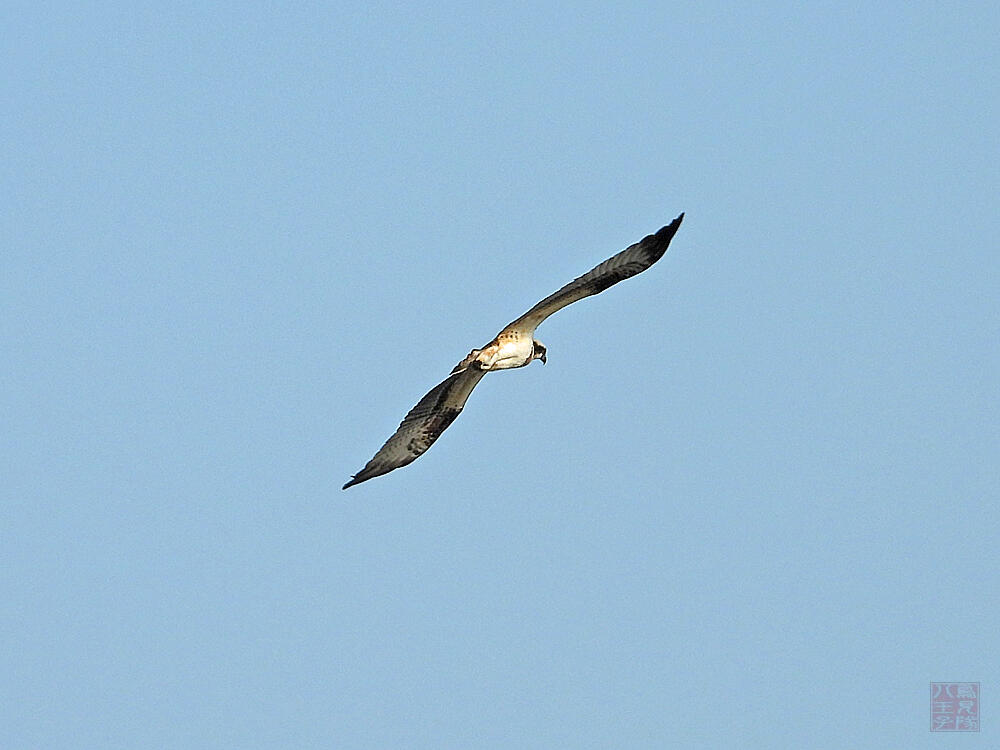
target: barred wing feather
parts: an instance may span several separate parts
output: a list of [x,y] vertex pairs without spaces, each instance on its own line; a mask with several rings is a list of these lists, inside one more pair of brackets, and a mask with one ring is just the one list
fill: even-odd
[[469,396],[487,371],[470,368],[452,374],[426,394],[410,411],[403,420],[396,431],[363,469],[344,485],[344,489],[384,474],[408,464],[424,453],[461,412]]
[[503,332],[517,331],[528,335],[532,334],[536,327],[549,316],[572,303],[589,296],[597,294],[625,279],[644,271],[663,256],[684,217],[683,212],[673,222],[625,249],[545,298],[520,317],[505,327]]

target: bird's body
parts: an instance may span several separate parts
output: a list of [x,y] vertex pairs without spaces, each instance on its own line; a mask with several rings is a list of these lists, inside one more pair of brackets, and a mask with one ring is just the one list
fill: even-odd
[[[518,368],[528,365],[534,358],[537,343],[529,333],[517,330],[510,331],[505,329],[488,344],[481,349],[474,349],[454,368],[453,372],[471,365],[487,371]],[[544,352],[544,346],[539,350]]]
[[596,294],[621,281],[647,269],[665,253],[683,218],[683,214],[657,232],[630,246],[543,300],[507,326],[490,342],[481,349],[474,349],[454,367],[448,377],[423,397],[404,419],[395,433],[357,475],[344,485],[344,489],[406,465],[422,455],[459,414],[473,389],[487,372],[524,367],[534,360],[546,361],[546,347],[534,338],[534,331],[545,318],[577,300]]

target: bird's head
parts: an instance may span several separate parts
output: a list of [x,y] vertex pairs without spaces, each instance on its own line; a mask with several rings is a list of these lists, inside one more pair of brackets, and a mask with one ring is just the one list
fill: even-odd
[[532,360],[538,359],[542,361],[543,365],[546,363],[546,347],[540,342],[536,340],[533,340],[533,353]]

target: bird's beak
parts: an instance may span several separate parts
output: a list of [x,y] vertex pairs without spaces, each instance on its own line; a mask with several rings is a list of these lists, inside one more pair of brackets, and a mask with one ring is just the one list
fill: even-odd
[[543,353],[540,358],[540,359],[542,362],[544,366],[546,362],[546,355],[547,354]]

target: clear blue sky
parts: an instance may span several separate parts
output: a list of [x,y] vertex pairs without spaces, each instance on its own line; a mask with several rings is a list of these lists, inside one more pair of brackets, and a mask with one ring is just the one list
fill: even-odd
[[[995,3],[552,4],[8,3],[0,13],[0,192],[0,441],[0,748],[943,748],[927,730],[930,680],[981,681],[985,728],[963,745],[996,748],[1000,721],[999,511],[1000,475],[1000,14]],[[648,272],[563,311],[539,328],[549,364],[488,376],[444,437],[415,464],[342,493],[340,487],[390,435],[406,411],[462,357],[539,299],[683,211],[688,215],[667,256]]]

